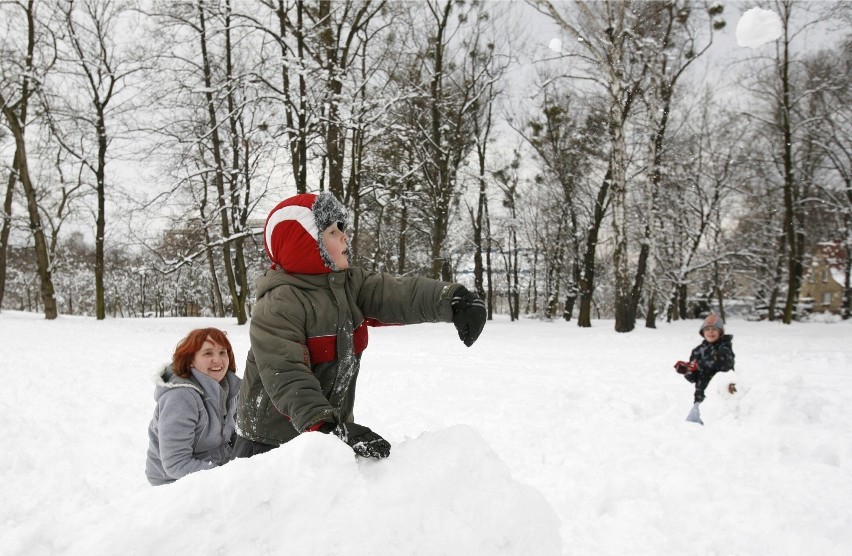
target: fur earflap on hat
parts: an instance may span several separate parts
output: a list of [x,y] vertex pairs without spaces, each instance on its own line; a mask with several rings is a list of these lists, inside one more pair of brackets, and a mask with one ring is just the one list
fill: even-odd
[[704,330],[707,328],[713,328],[719,330],[721,334],[724,334],[724,322],[722,318],[714,313],[712,313],[706,317],[701,326],[699,330],[699,334],[703,337]]
[[343,231],[347,225],[347,216],[346,211],[342,204],[329,192],[323,192],[318,194],[312,208],[320,234],[333,223],[340,223]]
[[337,269],[323,247],[322,240],[322,232],[331,224],[340,222],[344,229],[346,225],[346,212],[344,206],[330,193],[324,192],[319,194],[302,194],[291,197],[279,203],[269,214],[264,229],[264,245],[268,256],[275,265],[290,273],[305,274],[325,274]]

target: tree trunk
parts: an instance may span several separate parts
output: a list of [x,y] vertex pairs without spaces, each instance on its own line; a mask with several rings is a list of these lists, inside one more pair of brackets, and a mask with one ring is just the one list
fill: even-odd
[[493,271],[491,254],[492,246],[492,241],[490,221],[490,217],[487,202],[485,208],[486,249],[485,253],[486,257],[486,271],[487,283],[486,298],[487,316],[488,320],[493,319],[494,300],[493,299]]
[[656,328],[656,306],[653,295],[649,300],[646,318],[646,328]]
[[[630,317],[630,284],[628,258],[628,221],[626,179],[626,164],[627,160],[621,103],[612,101],[610,109],[610,118],[612,149],[611,157],[612,163],[612,222],[614,242],[613,261],[615,289],[615,331],[620,332],[631,332],[635,324]],[[615,86],[614,97],[620,99],[620,87]]]
[[783,137],[784,191],[784,230],[788,249],[787,254],[788,258],[787,263],[788,276],[787,293],[783,318],[784,324],[790,324],[794,318],[799,295],[804,267],[802,259],[804,247],[804,235],[800,224],[799,191],[795,176],[793,156],[792,105],[789,72],[789,39],[788,32],[791,6],[787,5],[787,9],[783,10],[784,30],[782,57],[779,67],[782,90],[781,121]]
[[780,290],[779,286],[782,281],[782,276],[785,260],[788,256],[786,255],[787,247],[786,237],[783,234],[778,241],[779,250],[772,287],[769,299],[767,320],[772,321],[776,320],[776,311]]
[[76,61],[90,88],[90,99],[94,109],[93,118],[83,115],[82,119],[87,123],[93,123],[97,142],[97,152],[95,164],[85,162],[83,152],[75,154],[71,147],[60,141],[64,148],[79,158],[95,175],[97,205],[95,229],[95,311],[97,320],[105,320],[106,313],[104,275],[105,269],[105,199],[107,152],[109,144],[106,121],[106,109],[115,91],[116,80],[120,79],[112,59],[112,50],[107,46],[112,15],[109,8],[99,13],[92,11],[88,12],[99,46],[95,52],[85,45],[77,31],[77,21],[73,15],[74,7],[73,3],[68,3],[64,13],[67,32],[77,56]]
[[96,233],[95,242],[96,248],[95,261],[96,320],[104,320],[106,316],[104,279],[105,235],[105,196],[106,154],[108,145],[104,109],[100,104],[96,103],[98,120],[97,124],[98,142],[98,156],[96,172],[97,202],[98,206],[96,218]]
[[352,236],[350,239],[350,256],[353,261],[357,260],[359,255],[359,248],[360,236],[359,232],[361,213],[361,191],[362,169],[364,150],[364,138],[363,131],[359,128],[354,132],[351,143],[351,171],[346,192],[344,196],[344,206],[351,206],[351,216]]
[[[223,263],[232,303],[232,315],[237,318],[239,324],[244,324],[247,320],[244,303],[237,287],[237,278],[234,271],[235,260],[231,256],[231,229],[229,219],[228,197],[225,186],[225,163],[222,152],[223,142],[219,132],[219,124],[215,109],[213,96],[211,60],[208,52],[206,32],[206,20],[204,3],[200,2],[198,6],[199,16],[199,34],[205,90],[205,99],[207,107],[211,140],[215,166],[214,183],[216,188],[218,205],[223,240]],[[230,57],[231,53],[226,51],[226,56]]]
[[435,192],[432,200],[434,211],[431,234],[431,277],[435,279],[447,279],[447,262],[444,251],[449,221],[449,212],[451,197],[451,188],[448,155],[446,141],[443,130],[446,123],[442,111],[442,104],[444,100],[444,36],[453,2],[447,0],[437,23],[438,27],[433,46],[433,75],[430,82],[430,157],[432,177],[432,186]]
[[328,190],[338,199],[343,199],[344,195],[343,186],[343,167],[345,152],[345,134],[341,132],[339,100],[342,89],[340,74],[345,69],[341,66],[334,38],[334,31],[331,18],[331,0],[320,0],[318,18],[321,23],[320,40],[325,50],[327,79],[326,103],[328,110],[325,120],[326,133],[325,138],[328,166]]
[[714,265],[714,290],[719,306],[719,315],[724,322],[727,318],[725,312],[725,302],[721,276],[719,270],[719,265],[717,261]]
[[[517,231],[513,228],[510,233],[511,246],[510,257],[512,262],[511,266],[512,270],[512,276],[510,297],[513,301],[513,320],[518,320],[520,315],[520,295],[518,250],[517,243]],[[514,211],[514,203],[513,206],[513,222],[516,217]]]
[[565,232],[563,224],[560,220],[555,240],[555,250],[547,265],[546,286],[546,296],[545,317],[549,319],[555,318],[557,315],[564,263],[565,240],[563,236]]
[[20,181],[22,185],[27,203],[30,227],[34,240],[38,277],[39,275],[41,297],[43,302],[45,318],[50,320],[55,319],[58,315],[54,286],[52,280],[50,259],[41,220],[36,192],[29,175],[26,146],[23,126],[11,109],[2,94],[0,94],[0,104],[16,143],[16,158]]
[[[232,161],[228,179],[230,187],[230,202],[227,213],[230,218],[231,229],[235,237],[230,243],[226,238],[225,247],[233,242],[234,256],[233,264],[234,280],[232,294],[234,313],[240,325],[247,323],[246,301],[248,294],[248,275],[244,252],[244,236],[248,214],[247,204],[250,199],[250,149],[241,120],[241,111],[236,107],[233,56],[231,14],[230,0],[226,1],[225,25],[225,51],[227,90],[227,103],[231,142]],[[245,154],[241,164],[240,155],[243,150]],[[245,202],[240,192],[244,192]]]
[[687,297],[688,292],[686,284],[681,284],[678,288],[678,309],[681,320],[688,318]]
[[58,316],[54,286],[52,281],[50,260],[41,220],[36,192],[30,178],[25,139],[25,127],[27,123],[27,110],[29,97],[31,93],[29,88],[30,76],[35,74],[34,68],[35,28],[33,0],[29,0],[26,8],[27,24],[27,53],[25,63],[25,72],[21,89],[19,115],[15,114],[4,95],[0,92],[0,106],[15,140],[16,152],[13,168],[17,168],[18,176],[24,191],[31,229],[34,240],[38,277],[39,275],[41,296],[43,301],[45,318],[51,320]]
[[[849,245],[847,243],[846,250],[846,255],[844,273],[844,290],[842,317],[844,321],[852,318],[852,250],[849,249]],[[852,195],[852,189],[850,189],[848,194]]]
[[11,166],[11,172],[7,184],[2,211],[2,226],[0,226],[0,311],[2,311],[2,303],[4,298],[7,272],[8,258],[8,242],[11,230],[12,216],[12,204],[15,186],[18,180],[17,155],[16,153]]
[[610,45],[607,49],[607,64],[606,68],[609,88],[609,131],[611,143],[610,161],[612,197],[611,196],[613,238],[614,242],[613,261],[615,300],[615,331],[620,332],[631,332],[636,324],[631,318],[630,305],[630,286],[628,240],[627,171],[627,147],[624,127],[627,116],[627,108],[625,102],[628,97],[625,85],[624,65],[627,31],[624,27],[627,4],[621,2],[610,20]]
[[592,300],[595,287],[596,269],[596,251],[600,229],[608,206],[607,202],[611,181],[611,168],[608,168],[596,198],[593,222],[588,232],[583,260],[583,267],[578,284],[578,291],[580,302],[578,317],[578,327],[591,327],[591,318]]
[[[305,65],[306,49],[304,23],[305,0],[297,0],[294,4],[296,12],[295,25],[291,23],[288,12],[289,0],[277,0],[274,10],[278,25],[277,29],[280,52],[281,74],[281,94],[284,100],[284,118],[286,125],[284,132],[287,138],[287,143],[297,194],[307,193],[307,129],[309,116],[307,112],[307,88],[305,72],[299,69]],[[292,61],[287,43],[288,32],[292,29],[296,42],[296,59]],[[290,66],[296,68],[298,91],[295,99],[291,86]]]
[[479,188],[476,212],[472,219],[473,223],[474,265],[474,288],[478,296],[482,299],[486,299],[484,288],[483,243],[482,231],[484,206],[486,202],[485,191],[484,168],[484,153],[480,152],[479,161],[480,174],[478,178]]
[[570,291],[566,296],[565,303],[563,311],[563,320],[570,322],[573,316],[573,311],[577,296],[574,291]]
[[484,136],[480,136],[477,145],[478,173],[478,191],[476,212],[473,218],[474,272],[474,288],[480,299],[487,300],[484,284],[483,249],[483,229],[487,204],[487,198],[485,174],[486,170],[486,145],[490,126],[486,126]]
[[401,275],[405,275],[405,268],[407,253],[407,240],[408,218],[408,210],[407,191],[404,190],[401,196],[401,201],[402,207],[400,215],[400,225],[399,254],[397,274]]
[[215,264],[212,249],[209,245],[210,241],[209,234],[205,227],[205,236],[207,244],[206,255],[208,264],[208,268],[211,278],[211,287],[213,295],[214,306],[214,310],[217,317],[223,318],[225,315],[224,305],[218,278],[216,272]]

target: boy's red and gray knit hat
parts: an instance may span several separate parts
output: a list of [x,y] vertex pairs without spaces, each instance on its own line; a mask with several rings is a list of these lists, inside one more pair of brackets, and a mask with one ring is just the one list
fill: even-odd
[[724,334],[724,322],[722,318],[714,313],[712,313],[706,317],[700,329],[699,330],[699,334],[703,337],[704,330],[707,328],[713,328],[719,330],[720,334]]
[[302,194],[291,197],[282,201],[270,212],[264,227],[264,244],[266,252],[273,264],[289,273],[302,274],[325,274],[338,269],[329,256],[322,243],[322,232],[332,224],[337,223],[344,231],[346,227],[346,211],[342,204],[328,191],[317,194]]

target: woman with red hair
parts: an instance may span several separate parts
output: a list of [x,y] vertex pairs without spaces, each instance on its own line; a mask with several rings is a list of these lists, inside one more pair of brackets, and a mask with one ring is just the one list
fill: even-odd
[[178,343],[172,358],[172,363],[154,376],[155,388],[154,397],[157,403],[148,429],[149,447],[147,452],[146,475],[152,485],[168,484],[190,473],[223,465],[230,459],[235,433],[235,421],[236,403],[241,381],[236,375],[235,359],[231,345],[223,331],[215,328],[194,329]]

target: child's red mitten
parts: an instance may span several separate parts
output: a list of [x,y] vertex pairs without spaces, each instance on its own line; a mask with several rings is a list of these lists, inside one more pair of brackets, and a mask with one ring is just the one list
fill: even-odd
[[677,361],[674,367],[679,374],[686,374],[694,372],[698,370],[697,361],[692,361],[688,362],[682,361]]

